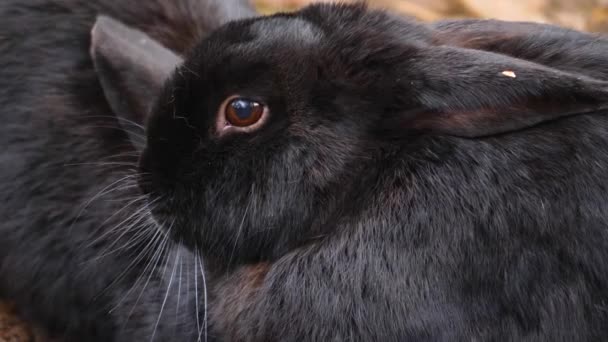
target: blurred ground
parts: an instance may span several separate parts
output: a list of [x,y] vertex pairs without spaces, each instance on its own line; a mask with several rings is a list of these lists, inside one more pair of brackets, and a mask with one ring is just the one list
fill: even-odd
[[[608,0],[366,0],[371,6],[394,10],[404,14],[411,15],[423,20],[435,20],[443,18],[473,17],[478,18],[492,18],[506,20],[531,21],[557,24],[576,29],[597,32],[608,32]],[[261,12],[268,13],[284,10],[292,10],[312,2],[329,2],[333,0],[254,0]],[[340,2],[353,2],[358,0],[340,0]]]
[[[532,21],[559,24],[574,29],[608,33],[608,0],[367,0],[369,4],[374,7],[389,9],[427,21],[436,20],[443,18],[473,17],[478,18],[492,18],[506,20]],[[15,318],[12,308],[0,301],[0,342],[19,342],[42,341],[41,337],[37,337],[19,319]],[[266,13],[287,10],[293,10],[312,2],[312,0],[253,0],[261,12]],[[344,2],[352,2],[358,0],[340,0]],[[315,0],[328,2],[332,0]]]

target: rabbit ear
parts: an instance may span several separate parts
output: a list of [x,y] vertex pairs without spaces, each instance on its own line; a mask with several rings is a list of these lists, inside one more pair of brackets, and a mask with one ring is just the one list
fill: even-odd
[[207,23],[214,29],[230,21],[239,20],[258,16],[258,13],[252,4],[252,2],[248,0],[206,0],[206,6],[208,9],[208,13],[214,13],[213,17],[207,18]]
[[608,80],[608,38],[599,35],[577,31],[552,25],[527,22],[513,22],[494,20],[483,20],[479,19],[457,20],[452,19],[436,22],[430,25],[434,32],[433,36],[437,45],[447,45],[493,52],[507,55],[566,71],[584,74],[597,79]]
[[399,120],[414,128],[428,129],[446,134],[467,137],[479,137],[517,130],[562,117],[608,109],[608,83],[577,74],[572,74],[530,62],[490,52],[445,46],[435,46],[408,60],[407,74],[400,78],[401,97],[398,101],[405,107],[416,109],[401,111]]
[[[178,64],[182,62],[181,58],[142,32],[128,27],[117,21],[105,16],[99,16],[91,32],[91,57],[106,98],[110,106],[127,132],[131,132],[135,125],[143,125],[156,97],[159,93],[163,84]],[[133,142],[134,137],[129,134]]]

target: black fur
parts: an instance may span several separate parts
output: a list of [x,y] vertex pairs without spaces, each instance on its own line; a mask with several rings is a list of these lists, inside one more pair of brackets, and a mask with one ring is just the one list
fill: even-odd
[[[14,301],[26,317],[63,341],[150,341],[154,335],[156,341],[196,341],[204,314],[203,306],[198,307],[195,289],[203,299],[199,266],[191,253],[164,241],[147,215],[133,178],[138,155],[106,101],[89,55],[91,30],[98,14],[107,15],[144,31],[177,53],[184,54],[212,29],[228,20],[252,13],[244,1],[185,0],[181,1],[65,0],[2,0],[0,4],[0,158],[0,295]],[[141,137],[143,133],[135,125],[129,128]]]
[[[608,338],[608,143],[607,90],[608,47],[604,38],[544,25],[479,21],[423,24],[357,6],[315,5],[298,12],[230,23],[216,31],[189,55],[183,67],[166,86],[148,123],[147,144],[141,162],[141,186],[155,204],[154,217],[177,238],[204,255],[213,284],[209,337],[224,341],[492,341],[496,340],[595,341]],[[220,102],[236,93],[266,103],[271,111],[268,122],[255,132],[218,137],[214,125]],[[491,43],[496,35],[504,45]]]

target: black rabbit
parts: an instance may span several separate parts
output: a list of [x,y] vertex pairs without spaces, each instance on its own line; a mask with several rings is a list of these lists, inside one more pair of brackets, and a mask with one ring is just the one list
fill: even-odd
[[[134,43],[144,54],[121,52],[122,62],[128,64],[128,58],[138,58],[143,71],[152,71],[149,77],[138,82],[158,81],[180,61],[176,54],[182,55],[213,29],[227,21],[255,14],[245,1],[195,0],[169,1],[155,0],[140,2],[116,0],[3,0],[0,4],[0,158],[2,162],[0,176],[0,296],[13,300],[27,318],[47,329],[52,337],[60,337],[62,341],[195,341],[204,334],[205,308],[197,302],[204,294],[199,257],[170,242],[151,220],[135,181],[138,153],[125,132],[130,132],[133,139],[143,136],[133,111],[119,111],[143,103],[141,98],[129,98],[110,93],[102,87],[112,75],[102,57],[112,54],[112,40],[119,36],[123,44]],[[141,31],[126,27],[107,17],[100,17],[94,35],[96,44],[91,44],[91,31],[99,15],[111,16]],[[152,70],[141,64],[151,59],[163,61],[165,69]],[[153,89],[139,88],[139,96],[154,96]]]
[[[301,11],[227,23],[201,42],[159,91],[152,110],[147,127],[147,143],[140,160],[140,186],[149,197],[154,219],[176,239],[204,256],[210,292],[209,338],[224,341],[487,341],[499,340],[594,341],[608,338],[608,81],[608,47],[604,38],[546,25],[487,21],[442,22],[428,25],[357,5],[324,5],[309,6]],[[129,93],[128,83],[106,81],[108,93]],[[127,69],[111,66],[116,57],[107,59],[110,69],[120,71],[120,79],[130,79]]]

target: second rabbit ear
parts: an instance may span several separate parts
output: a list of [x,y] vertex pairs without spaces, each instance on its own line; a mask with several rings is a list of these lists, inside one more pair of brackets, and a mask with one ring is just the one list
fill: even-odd
[[608,110],[608,82],[597,80],[577,74],[572,74],[530,62],[490,52],[445,46],[434,46],[419,52],[406,61],[401,68],[398,88],[401,93],[396,95],[397,102],[404,104],[397,119],[404,125],[414,128],[431,130],[444,134],[474,138],[518,130],[566,116]]
[[109,17],[99,16],[91,32],[91,57],[105,96],[111,108],[129,135],[134,139],[131,134],[135,126],[144,124],[148,114],[165,81],[169,78],[174,69],[183,61],[180,57],[141,31],[131,28]]

